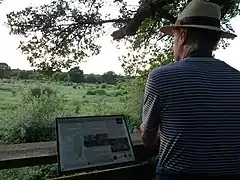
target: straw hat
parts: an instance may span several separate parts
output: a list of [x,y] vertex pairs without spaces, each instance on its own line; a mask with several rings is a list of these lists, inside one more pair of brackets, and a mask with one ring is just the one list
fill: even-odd
[[177,19],[174,25],[165,26],[161,27],[160,31],[165,34],[172,36],[173,36],[173,31],[172,33],[173,28],[180,27],[189,27],[205,29],[213,30],[222,32],[221,33],[221,38],[234,38],[238,36],[235,34],[221,30],[220,21],[221,14],[221,10],[220,6],[214,3],[209,2],[202,0],[192,0],[185,8],[181,13]]

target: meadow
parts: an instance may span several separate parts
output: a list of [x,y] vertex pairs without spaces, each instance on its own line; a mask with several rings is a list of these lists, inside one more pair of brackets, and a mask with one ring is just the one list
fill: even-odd
[[[108,114],[123,114],[127,117],[127,121],[130,131],[136,131],[140,121],[140,111],[143,92],[142,86],[136,81],[124,82],[114,85],[104,84],[94,84],[63,82],[58,82],[50,80],[46,81],[7,79],[2,79],[0,83],[0,144],[6,144],[39,142],[55,140],[55,118],[63,116],[105,115]],[[48,165],[16,169],[4,170],[0,170],[0,179],[15,180],[31,180],[44,179],[47,177],[56,175],[56,164],[54,165]]]

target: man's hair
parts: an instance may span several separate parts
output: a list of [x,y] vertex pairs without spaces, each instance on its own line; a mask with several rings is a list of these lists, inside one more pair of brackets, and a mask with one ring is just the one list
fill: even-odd
[[191,28],[187,28],[187,43],[190,47],[190,49],[189,53],[197,51],[209,53],[212,53],[217,47],[218,43],[220,40],[221,32],[205,29]]

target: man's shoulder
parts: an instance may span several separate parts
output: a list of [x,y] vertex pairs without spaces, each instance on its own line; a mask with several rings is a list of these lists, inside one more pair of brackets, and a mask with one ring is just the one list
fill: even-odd
[[186,63],[183,61],[178,61],[167,65],[158,67],[153,69],[149,74],[149,76],[153,77],[157,77],[167,73],[175,72],[177,69],[180,70],[185,68],[186,67]]

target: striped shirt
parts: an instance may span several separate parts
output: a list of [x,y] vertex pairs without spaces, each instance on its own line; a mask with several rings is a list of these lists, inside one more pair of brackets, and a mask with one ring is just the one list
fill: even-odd
[[158,167],[168,172],[193,173],[211,175],[234,175],[240,174],[240,72],[228,65],[224,62],[213,58],[197,58],[193,57],[165,66],[154,69],[149,75],[145,91],[142,119],[146,129],[150,131],[159,128],[160,137],[159,160]]

